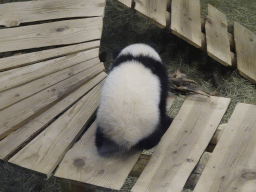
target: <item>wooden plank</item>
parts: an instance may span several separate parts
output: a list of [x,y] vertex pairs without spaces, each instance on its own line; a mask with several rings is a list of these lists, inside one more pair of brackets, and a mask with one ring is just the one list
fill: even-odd
[[256,35],[238,23],[234,21],[234,36],[236,48],[237,56],[237,67],[240,74],[254,83],[256,83]]
[[206,192],[231,191],[242,192],[255,192],[256,188],[256,161],[255,163],[256,155],[256,105],[244,104],[238,103],[225,129],[221,138],[213,152],[209,161],[206,166],[200,179],[194,191],[199,192],[203,191]]
[[44,174],[45,174],[49,177],[53,170],[54,170],[65,154],[72,145],[83,131],[95,112],[99,104],[100,96],[100,92],[103,82],[98,85],[87,94],[55,121],[46,129],[14,156],[8,161],[12,163]]
[[172,33],[185,40],[194,46],[198,48],[202,47],[201,46],[202,33],[201,30],[201,21],[200,0],[172,0],[171,22],[171,29]]
[[205,29],[206,31],[207,51],[208,55],[215,59],[217,61],[226,66],[232,66],[231,60],[230,47],[228,34],[227,27],[228,26],[225,14],[224,14],[211,5],[209,3],[208,5],[208,15],[206,21]]
[[102,28],[102,17],[92,17],[94,18],[78,19],[72,20],[60,21],[49,23],[27,26],[5,29],[0,29],[0,52],[14,51],[17,50],[36,48],[49,46],[73,44],[88,41],[99,39],[101,38]]
[[[76,145],[67,152],[64,158],[60,164],[55,174],[55,176],[59,177],[63,179],[73,180],[85,183],[112,189],[120,190],[125,180],[132,169],[140,156],[141,152],[119,153],[117,153],[113,156],[106,158],[102,157],[98,155],[97,150],[94,144],[95,132],[95,123],[85,134]],[[170,108],[176,96],[170,93],[167,102],[167,108]],[[77,163],[74,162],[82,162],[82,165]],[[133,175],[139,171],[134,171]],[[88,172],[88,168],[92,170]],[[84,153],[80,154],[82,150]],[[104,170],[104,172],[101,171]]]
[[0,72],[3,71],[15,68],[20,67],[31,64],[54,58],[73,54],[78,52],[85,51],[91,49],[96,48],[100,46],[100,42],[101,41],[97,40],[95,41],[89,42],[73,45],[57,48],[46,50],[35,52],[25,54],[17,55],[0,59]]
[[178,192],[182,191],[183,187],[207,146],[210,141],[230,102],[230,98],[211,97],[207,97],[199,95],[189,95],[186,99],[177,115],[174,119],[170,127],[162,138],[155,150],[148,164],[135,185],[132,189],[132,191],[163,191]]
[[1,17],[0,21],[0,25],[3,25],[7,27],[11,27],[20,25],[22,23],[32,22],[46,20],[77,17],[86,17],[99,16],[103,16],[104,12],[105,0],[95,0],[91,1],[85,0],[45,0],[43,1],[36,1],[22,2],[2,4],[0,7],[0,13]]
[[95,138],[96,127],[96,123],[93,123],[89,129],[77,143],[66,154],[59,166],[55,174],[55,176],[66,179],[79,181],[85,183],[103,187],[118,190],[120,190],[126,178],[139,158],[141,151],[132,151],[125,153],[118,152],[108,157],[103,157],[99,155],[96,147],[94,142]]
[[45,110],[51,106],[55,102],[56,102],[71,91],[91,79],[98,74],[104,70],[104,67],[101,63],[67,79],[56,84],[46,89],[39,92],[34,95],[23,100],[1,111],[0,112],[0,140],[5,137],[10,133],[14,131],[22,126],[26,123],[32,118]]
[[0,93],[1,98],[0,103],[0,110],[9,106],[36,93],[53,85],[68,78],[77,74],[83,71],[100,63],[100,61],[98,58],[94,58],[94,59],[84,62],[81,63],[73,66],[44,77],[38,79],[22,85],[18,87],[13,88]]
[[135,0],[135,8],[136,10],[150,18],[164,26],[166,26],[166,19],[167,1],[169,0]]
[[74,92],[63,99],[57,103],[40,115],[28,123],[9,135],[7,137],[0,141],[0,149],[1,147],[0,155],[0,159],[6,161],[12,153],[13,153],[23,146],[29,141],[39,132],[49,125],[59,114],[64,112],[66,110],[91,89],[106,77],[106,73],[102,72],[94,78],[82,86]]
[[31,81],[45,76],[72,66],[79,63],[89,60],[98,56],[99,49],[97,48],[95,49],[94,49],[79,53],[47,61],[27,66],[25,66],[21,68],[11,70],[0,73],[0,92],[11,88]]
[[126,6],[131,8],[132,2],[132,0],[118,0],[119,2],[125,5],[126,5]]

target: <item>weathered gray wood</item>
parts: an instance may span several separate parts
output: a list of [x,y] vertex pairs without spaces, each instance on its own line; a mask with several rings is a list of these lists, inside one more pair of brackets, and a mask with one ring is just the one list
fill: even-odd
[[86,62],[81,63],[59,71],[50,75],[45,76],[41,78],[35,80],[22,85],[18,87],[13,88],[0,93],[1,98],[0,103],[0,110],[9,106],[36,93],[53,85],[57,83],[75,75],[83,71],[100,63],[100,61],[97,57]]
[[224,14],[209,4],[208,5],[208,15],[206,21],[205,29],[206,31],[207,51],[209,56],[210,56],[222,64],[226,66],[232,66],[231,60],[230,47],[229,39],[228,35],[227,26],[228,26],[225,14]]
[[64,69],[75,65],[76,64],[95,58],[98,56],[99,50],[97,47],[96,49],[94,49],[75,54],[58,58],[27,66],[7,71],[0,73],[0,92],[20,85],[31,81],[45,76]]
[[210,141],[230,102],[230,98],[208,97],[197,95],[192,95],[187,97],[177,115],[174,119],[171,125],[157,146],[149,162],[136,183],[132,190],[133,192],[137,191],[139,192],[154,191],[161,191],[180,192],[183,188],[189,176],[195,167],[200,158]]
[[27,49],[43,47],[57,45],[63,45],[79,43],[92,40],[96,40],[101,38],[102,28],[102,17],[93,17],[95,18],[78,19],[72,20],[60,21],[49,23],[27,26],[5,29],[0,29],[0,52],[4,52],[11,51]]
[[61,116],[55,121],[46,129],[14,156],[8,162],[45,174],[49,176],[56,167],[61,160],[65,154],[80,135],[83,131],[95,112],[99,104],[100,96],[100,92],[103,82],[102,82],[94,88]]
[[38,21],[64,18],[79,17],[103,16],[104,12],[105,0],[71,0],[73,1],[67,0],[45,0],[43,1],[37,1],[19,2],[13,3],[1,4],[0,9],[0,25],[5,25],[3,26],[10,27],[17,26],[22,23]]
[[200,4],[200,0],[172,0],[171,22],[171,29],[174,34],[181,38],[185,40],[196,47],[199,48],[201,47],[202,36],[201,27],[201,17]]
[[95,76],[100,73],[104,70],[104,67],[101,63],[95,66],[88,69],[54,85],[33,95],[33,96],[27,98],[1,111],[0,112],[0,139],[4,138],[10,133],[16,130],[32,119],[34,115],[38,115],[44,110],[49,107],[64,96],[68,94],[77,87],[81,85],[91,79]]
[[244,104],[239,103],[236,107],[223,133],[223,134],[213,152],[194,191],[195,192],[223,192],[235,191],[238,192],[255,192],[256,190],[256,118],[256,105]]
[[93,123],[92,125],[83,136],[66,154],[59,166],[54,176],[71,180],[75,180],[81,182],[111,189],[120,190],[126,178],[139,158],[141,151],[131,151],[127,153],[118,152],[108,157],[103,157],[98,154],[97,149],[94,142],[95,138],[96,128],[96,123]]
[[102,72],[94,78],[66,97],[57,103],[40,115],[14,132],[13,132],[5,138],[4,139],[0,141],[0,159],[4,160],[4,161],[8,160],[9,156],[22,146],[34,137],[39,132],[43,129],[47,127],[58,115],[66,110],[74,104],[79,99],[86,93],[106,77],[106,73]]
[[166,25],[166,19],[167,1],[169,0],[135,0],[135,9],[141,13],[145,15],[158,23],[159,23],[164,26]]
[[256,83],[256,35],[238,23],[234,21],[234,36],[236,48],[237,56],[237,67],[240,74],[254,83]]
[[31,64],[54,58],[73,54],[79,52],[85,51],[87,50],[96,48],[100,46],[100,42],[101,41],[97,40],[95,41],[72,45],[59,48],[54,48],[52,49],[35,52],[25,54],[17,55],[0,59],[0,72],[3,71],[15,68],[20,67]]

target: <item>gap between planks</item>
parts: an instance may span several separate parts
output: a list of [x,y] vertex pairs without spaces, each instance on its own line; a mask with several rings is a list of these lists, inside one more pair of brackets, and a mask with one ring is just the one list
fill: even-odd
[[51,59],[67,55],[71,55],[80,52],[92,49],[94,49],[100,46],[100,42],[101,41],[97,40],[96,41],[88,42],[74,45],[66,46],[60,48],[56,48],[40,51],[25,54],[17,55],[5,58],[1,58],[0,61],[0,72],[16,68],[21,67],[39,62],[41,62],[45,60]]
[[0,48],[0,52],[4,52],[21,50],[35,48],[45,47],[59,45],[63,45],[79,43],[87,41],[98,40],[101,38],[103,22],[103,17],[92,17],[94,18],[79,19],[60,21],[53,22],[49,23],[27,26],[23,26],[14,28],[2,29],[0,31],[0,42],[1,46]]
[[45,76],[61,70],[72,66],[80,63],[94,58],[98,56],[99,51],[99,47],[95,49],[89,50],[58,58],[27,66],[3,72],[0,73],[0,92],[4,91],[9,89],[20,85]]
[[238,103],[236,107],[223,133],[223,134],[213,152],[210,159],[205,168],[194,191],[195,192],[202,192],[200,191],[209,192],[228,191],[251,192],[255,192],[256,186],[256,165],[255,161],[256,157],[256,106],[254,105]]
[[76,17],[88,17],[103,16],[104,14],[105,0],[95,0],[91,1],[85,0],[45,0],[43,1],[37,1],[21,2],[1,4],[0,9],[1,17],[0,21],[0,25],[3,25],[7,27],[11,27],[18,26],[22,23],[26,23],[31,22],[48,20],[69,18]]
[[174,119],[171,125],[156,148],[148,164],[132,189],[132,191],[170,191],[174,192],[182,190],[190,174],[199,160],[211,139],[219,124],[230,102],[230,98],[207,97],[196,95],[188,96],[182,106],[177,115]]
[[30,96],[35,94],[40,91],[45,89],[55,84],[75,75],[94,66],[98,64],[100,64],[100,60],[97,58],[93,58],[93,59],[77,64],[65,69],[61,70],[58,71],[54,73],[35,80],[11,89],[5,91],[1,93],[0,110],[2,110],[7,107]]

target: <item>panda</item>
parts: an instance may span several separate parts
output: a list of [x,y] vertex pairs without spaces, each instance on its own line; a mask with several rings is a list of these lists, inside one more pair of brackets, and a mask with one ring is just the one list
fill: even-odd
[[120,151],[128,151],[132,149],[138,149],[140,150],[152,148],[158,144],[161,138],[171,124],[172,119],[166,115],[166,102],[168,94],[168,76],[166,68],[162,62],[160,57],[156,50],[152,46],[145,44],[140,43],[130,45],[122,50],[113,50],[113,64],[102,88],[100,102],[96,115],[96,120],[97,126],[95,138],[95,143],[99,153],[104,154]]

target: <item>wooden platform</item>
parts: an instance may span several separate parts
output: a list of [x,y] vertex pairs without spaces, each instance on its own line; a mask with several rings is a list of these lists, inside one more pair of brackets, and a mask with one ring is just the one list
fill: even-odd
[[[141,151],[120,152],[112,155],[103,157],[98,155],[94,142],[96,126],[94,120],[96,110],[99,104],[100,91],[106,76],[103,65],[99,59],[99,51],[105,0],[73,0],[44,0],[0,5],[0,12],[3,13],[0,22],[6,28],[0,29],[0,51],[4,55],[11,55],[0,60],[0,159],[48,177],[57,177],[62,184],[62,191],[117,191],[121,189],[128,176],[138,177],[137,182],[131,187],[131,191],[161,191],[180,192],[184,188],[194,188],[198,192],[236,191],[245,192],[255,192],[256,186],[256,119],[256,106],[245,104],[238,104],[231,118],[224,131],[218,128],[220,122],[228,107],[230,102],[229,98],[188,95],[173,122],[159,144],[155,149],[152,156],[143,155]],[[159,16],[164,7],[156,1],[141,1],[141,7],[136,7],[143,12],[143,6],[153,2],[158,8],[150,17],[163,23],[163,17]],[[211,30],[212,25],[218,25],[226,20],[221,17],[206,25]],[[209,155],[206,151],[208,145],[217,143],[216,149]],[[207,153],[209,161],[205,169],[201,165],[202,159]],[[170,95],[168,99],[168,110],[175,101],[175,95]],[[210,7],[209,18],[213,19],[216,9]],[[132,1],[122,0],[123,4],[132,6]],[[244,30],[241,26],[235,25],[240,31]],[[201,45],[197,41],[195,36],[195,44]],[[172,1],[178,5],[179,1]],[[236,41],[241,42],[237,36]],[[16,11],[10,13],[10,9]],[[213,44],[213,53],[215,49]]]
[[256,35],[238,23],[234,21],[234,35],[229,33],[227,29],[228,27],[226,15],[208,3],[208,16],[201,16],[200,0],[116,0],[121,4],[133,9],[139,14],[142,15],[159,26],[171,30],[172,33],[205,52],[211,57],[223,65],[231,67],[236,67],[241,75],[255,84],[256,82],[256,61],[255,57]]

